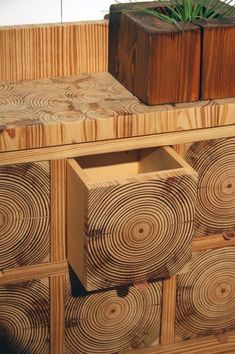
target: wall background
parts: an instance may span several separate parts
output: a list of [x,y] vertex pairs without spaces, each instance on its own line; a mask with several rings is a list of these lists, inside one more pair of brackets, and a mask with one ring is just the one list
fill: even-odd
[[[0,0],[0,26],[10,25],[25,24],[48,23],[80,21],[103,19],[104,15],[108,12],[110,4],[115,3],[115,0]],[[123,0],[122,2],[129,2]]]

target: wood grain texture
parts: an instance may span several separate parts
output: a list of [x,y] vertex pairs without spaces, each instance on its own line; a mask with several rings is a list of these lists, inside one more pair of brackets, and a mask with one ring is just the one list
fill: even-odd
[[125,352],[125,354],[206,354],[204,353],[211,354],[233,354],[234,350],[235,342],[235,331],[228,333],[228,342],[220,344],[215,336],[209,336],[205,338],[198,338],[194,340],[190,340],[170,345],[162,346],[156,346],[149,348],[131,351]]
[[0,274],[0,284],[6,284],[15,283],[19,281],[31,280],[45,277],[49,277],[51,275],[62,275],[66,273],[68,269],[68,265],[66,260],[66,262],[53,262],[41,264],[30,266],[15,268],[10,269],[1,271]]
[[0,101],[1,105],[0,122],[0,152],[61,145],[147,135],[161,133],[211,127],[234,124],[235,99],[180,104],[172,106],[168,105],[155,106],[151,107],[144,105],[108,73],[99,73],[97,74],[82,74],[78,76],[17,82],[4,82],[0,84]]
[[48,162],[37,162],[33,163],[12,165],[0,168],[0,240],[1,244],[0,251],[0,269],[31,265],[44,262],[49,261],[50,225],[50,203],[49,199],[50,191],[50,171]]
[[44,77],[72,75],[84,72],[102,72],[107,70],[108,21],[94,21],[92,22],[86,22],[44,25],[33,25],[5,27],[0,27],[0,50],[1,54],[0,69],[0,80],[13,80],[36,79]]
[[[151,105],[179,102],[187,102],[199,100],[200,58],[200,28],[195,25],[187,23],[184,27],[184,32],[178,30],[176,26],[165,22],[140,12],[132,12],[128,10],[121,13],[120,21],[118,28],[110,29],[110,34],[119,31],[116,52],[118,66],[115,73],[110,67],[110,72],[126,87],[146,104]],[[110,26],[115,26],[115,22],[111,20]],[[190,46],[190,52],[187,47],[193,42],[194,46]],[[110,16],[117,16],[115,13]],[[112,42],[112,35],[110,39]]]
[[208,235],[205,237],[198,237],[194,238],[192,247],[193,251],[200,251],[205,250],[218,248],[230,246],[235,246],[235,238],[227,239],[222,235],[224,234],[217,234],[213,235]]
[[190,144],[185,147],[185,159],[198,173],[199,179],[197,197],[195,220],[195,236],[200,236],[210,234],[216,234],[227,230],[231,230],[235,229],[235,142],[235,138],[231,138],[203,141]]
[[[124,39],[120,37],[120,32],[119,32],[121,20],[121,13],[125,10],[127,11],[134,10],[141,5],[134,2],[130,2],[128,3],[118,3],[110,5],[109,21],[109,25],[108,29],[109,33],[108,50],[108,70],[115,78],[118,74],[119,68],[118,49],[119,40]],[[147,8],[152,8],[153,4],[150,0],[150,2],[144,2],[144,6]]]
[[234,66],[235,50],[235,16],[234,18],[218,19],[211,20],[210,22],[199,22],[202,29],[203,42],[202,55],[202,76],[201,95],[201,99],[211,99],[231,97],[235,97],[235,70]]
[[[7,152],[1,152],[0,166],[4,166],[19,163],[24,163],[34,161],[61,159],[69,158],[79,156],[87,156],[97,154],[131,150],[146,148],[163,146],[168,145],[174,145],[174,149],[177,147],[183,147],[183,142],[184,143],[229,137],[235,136],[235,126],[232,125],[228,126],[224,126],[207,129],[197,129],[175,132],[135,137],[85,143],[49,147],[45,148],[32,149]],[[173,144],[181,144],[182,145],[175,145]]]
[[0,285],[0,316],[1,320],[0,325],[0,353],[9,354],[15,353],[20,354],[32,353],[39,354],[49,354],[49,330],[48,326],[49,320],[49,283],[47,278],[43,279],[4,285]]
[[166,278],[180,270],[189,260],[191,256],[191,244],[193,232],[194,207],[196,195],[197,174],[171,149],[166,147],[157,149],[145,149],[138,151],[104,155],[68,161],[68,259],[84,286],[88,291],[97,289],[137,283],[148,280]]
[[235,328],[235,316],[234,312],[235,306],[235,273],[234,269],[235,255],[235,247],[231,246],[212,250],[197,252],[192,259],[190,271],[177,277],[177,296],[176,319],[175,334],[176,332],[176,340],[182,340],[226,332]]
[[65,320],[65,275],[54,275],[50,277],[50,354],[64,354],[65,334],[65,328],[64,324]]
[[161,345],[165,345],[174,343],[175,341],[175,324],[176,302],[176,296],[177,280],[176,276],[172,276],[172,277],[163,281],[163,292],[162,309],[161,332],[161,342],[160,340]]
[[120,353],[126,350],[146,347],[159,340],[160,332],[161,309],[162,293],[162,286],[161,282],[150,283],[147,288],[140,290],[135,287],[114,289],[101,292],[86,292],[83,288],[74,274],[70,272],[70,277],[67,278],[66,295],[66,320],[65,324],[66,330],[66,354],[76,353],[83,354],[104,354]]
[[53,262],[65,261],[66,257],[66,160],[53,160],[50,162],[51,172],[51,195],[50,193],[51,201],[51,233],[50,244],[51,248],[50,259]]

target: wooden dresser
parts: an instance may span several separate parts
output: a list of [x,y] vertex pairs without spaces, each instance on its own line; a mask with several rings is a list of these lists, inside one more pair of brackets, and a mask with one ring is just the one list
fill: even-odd
[[[234,353],[235,347],[235,240],[233,233],[235,226],[235,126],[235,98],[231,99],[147,107],[116,81],[107,71],[107,43],[108,23],[104,21],[51,25],[4,27],[0,29],[0,192],[0,353],[65,354],[167,353],[208,354]],[[120,279],[121,288],[115,289],[112,282],[102,280],[102,270],[107,280],[109,272],[118,279],[119,269],[105,269],[105,254],[101,266],[100,277],[93,278],[93,268],[87,276],[83,261],[89,245],[76,244],[76,231],[90,216],[90,210],[79,210],[81,194],[67,186],[81,186],[75,174],[77,160],[81,165],[105,160],[107,169],[102,171],[102,183],[96,185],[97,189],[110,186],[108,173],[112,170],[121,178],[120,185],[128,176],[113,161],[129,153],[127,162],[134,166],[135,155],[147,152],[157,152],[166,165],[170,155],[175,162],[167,167],[164,176],[174,182],[178,175],[170,175],[167,170],[182,169],[199,180],[196,229],[192,244],[194,258],[182,269],[162,274],[164,280],[146,282],[138,275],[129,288]],[[81,257],[73,264],[91,292],[86,292],[67,262],[68,252],[74,260],[77,252]],[[180,262],[185,244],[179,236],[178,249],[174,263]],[[104,247],[112,248],[112,240],[102,244],[94,257],[101,257]],[[66,230],[75,235],[75,240],[67,243]],[[174,206],[180,204],[180,194],[174,198]],[[144,234],[147,223],[137,231]],[[97,236],[92,228],[87,236]],[[153,246],[152,240],[148,246],[151,253]],[[141,210],[137,216],[142,220]],[[182,185],[182,194],[187,186]],[[119,272],[124,273],[125,265]]]

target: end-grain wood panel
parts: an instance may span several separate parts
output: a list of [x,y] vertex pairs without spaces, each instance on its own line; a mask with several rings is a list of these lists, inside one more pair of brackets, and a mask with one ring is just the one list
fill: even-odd
[[27,281],[13,284],[0,285],[0,352],[3,354],[49,354],[49,282],[46,278],[44,279]]
[[235,271],[234,267],[235,261],[235,247],[225,247],[223,248],[205,251],[195,253],[191,264],[191,268],[188,273],[178,276],[177,283],[177,294],[176,323],[175,332],[177,341],[182,340],[191,339],[203,336],[222,333],[235,329]]
[[92,290],[129,284],[168,277],[176,273],[190,260],[197,181],[197,174],[169,147],[164,148],[148,149],[80,158],[68,161],[67,182],[67,218],[68,260],[87,290]]
[[114,289],[110,290],[95,292],[86,292],[77,278],[75,274],[71,272],[67,279],[65,308],[66,316],[66,335],[65,339],[66,343],[65,353],[68,354],[106,354],[119,353],[133,349],[142,348],[158,342],[160,335],[161,307],[162,297],[162,282],[156,282],[148,284],[148,286],[141,290],[135,287]]
[[71,75],[78,74],[82,72],[102,72],[107,70],[108,23],[105,21],[96,21],[92,22],[83,22],[66,24],[43,25],[0,27],[0,51],[1,55],[0,68],[0,80],[14,80],[35,79],[45,77]]
[[235,121],[235,99],[231,99],[216,101],[207,101],[174,105],[147,106],[142,103],[108,73],[98,73],[96,74],[83,74],[76,76],[15,82],[0,82],[0,152],[78,143],[147,135],[161,133],[181,131],[211,127],[216,127],[220,125],[232,125]]
[[203,42],[202,53],[202,64],[201,95],[201,99],[211,99],[231,97],[235,97],[235,69],[234,65],[235,51],[235,17],[231,18],[221,19],[215,19],[208,22],[200,22],[200,26],[202,29]]
[[36,163],[19,164],[0,167],[0,265],[0,269],[4,269],[35,264],[49,261],[50,222],[50,174],[48,162],[34,162]]
[[215,234],[235,229],[235,138],[228,138],[196,142],[176,147],[176,149],[185,159],[198,173],[198,185],[195,220],[195,236]]

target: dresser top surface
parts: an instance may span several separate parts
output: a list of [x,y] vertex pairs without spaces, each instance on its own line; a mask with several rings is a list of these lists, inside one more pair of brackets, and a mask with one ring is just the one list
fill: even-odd
[[108,73],[99,73],[97,74],[81,74],[76,76],[52,78],[22,81],[0,82],[0,152],[86,142],[154,134],[235,124],[235,98],[231,99],[212,101],[205,101],[170,105],[148,106],[142,103]]

